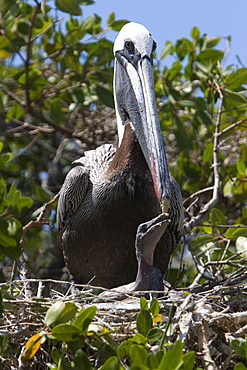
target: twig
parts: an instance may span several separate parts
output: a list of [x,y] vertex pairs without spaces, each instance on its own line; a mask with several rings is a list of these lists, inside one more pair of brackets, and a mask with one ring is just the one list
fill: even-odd
[[9,160],[11,161],[15,159],[15,158],[19,157],[28,151],[36,142],[40,137],[41,136],[41,132],[38,132],[36,136],[32,139],[30,143],[14,156]]
[[[30,273],[23,253],[18,260],[17,258],[17,265],[19,273],[20,279],[21,281],[26,280],[30,278]],[[25,297],[29,299],[30,298],[34,295],[34,291],[29,281],[25,281],[24,284],[24,291]]]
[[[25,107],[25,102],[20,99],[14,94],[10,91],[6,89],[2,84],[0,87],[0,88],[4,93],[10,97],[19,104],[23,107]],[[12,117],[11,118],[12,120]]]
[[247,225],[225,225],[209,224],[201,224],[200,226],[208,227],[212,227],[227,228],[247,228]]
[[184,204],[189,200],[194,198],[203,193],[213,190],[213,186],[209,187],[208,187],[200,190],[192,194],[183,201],[183,205]]
[[45,213],[50,207],[58,198],[60,194],[60,192],[54,196],[50,201],[43,206],[41,211],[39,215],[36,220],[33,220],[23,227],[23,235],[20,242],[22,245],[24,242],[24,237],[26,233],[31,227],[36,226],[46,225],[50,225],[51,224],[47,221],[42,221],[43,218]]
[[[32,133],[36,132],[35,131],[43,133],[50,133],[54,132],[54,130],[53,128],[43,127],[36,126],[27,122],[24,122],[18,119],[11,117],[11,121],[19,125],[19,127],[16,127],[12,129],[7,130],[6,133],[6,134],[10,134],[20,130],[26,129],[27,128],[31,130],[31,129],[33,130]],[[29,134],[31,133],[30,131]]]
[[[243,125],[241,124],[247,121],[247,117],[246,119],[241,120],[232,124],[226,128],[224,129],[220,132],[219,133],[218,135],[220,136],[232,129],[237,126]],[[243,126],[246,127],[247,127],[247,126]]]
[[223,110],[222,109],[222,113],[230,112],[234,110],[237,110],[242,108],[247,107],[247,103],[236,107],[235,107]]
[[204,369],[211,370],[216,370],[215,364],[211,356],[209,344],[209,338],[210,334],[209,323],[206,319],[202,319],[201,325],[198,326],[198,340],[199,352],[200,350],[202,354],[202,358],[204,365]]
[[184,233],[190,232],[194,227],[198,225],[203,217],[217,204],[219,195],[220,184],[219,171],[218,172],[219,162],[218,156],[219,148],[219,137],[221,117],[222,112],[223,100],[223,95],[220,88],[215,80],[214,82],[215,86],[220,98],[219,108],[215,128],[214,138],[213,157],[213,162],[214,178],[213,193],[212,197],[206,205],[205,204],[196,216],[195,216],[188,222],[184,226]]

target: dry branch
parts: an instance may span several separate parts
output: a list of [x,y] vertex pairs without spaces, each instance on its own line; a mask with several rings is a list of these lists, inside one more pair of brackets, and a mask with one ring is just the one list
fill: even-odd
[[[232,281],[227,282],[232,285],[225,286],[225,282],[218,283],[214,288],[206,292],[189,294],[185,292],[172,290],[159,300],[163,319],[167,323],[171,307],[173,312],[172,321],[173,331],[168,332],[166,339],[169,343],[173,343],[178,339],[182,340],[186,351],[195,351],[197,356],[197,365],[205,369],[213,370],[218,369],[223,370],[230,369],[230,361],[232,357],[232,351],[230,343],[233,338],[244,338],[247,331],[247,318],[246,314],[247,304],[247,289],[244,284],[243,277],[240,273],[238,276],[233,277]],[[20,294],[16,298],[8,299],[3,298],[3,303],[17,309],[5,309],[4,316],[0,321],[0,334],[8,336],[10,343],[22,346],[37,330],[42,328],[42,319],[45,313],[43,307],[49,307],[58,300],[76,302],[77,308],[87,307],[95,296],[93,286],[79,285],[82,289],[90,289],[71,294],[71,288],[73,284],[69,282],[49,279],[28,279],[21,282],[17,280],[12,282],[10,286],[20,289]],[[130,293],[127,300],[94,304],[98,307],[95,324],[99,324],[115,332],[111,335],[118,343],[136,334],[136,318],[140,308],[139,298]],[[39,282],[50,282],[51,288],[51,298],[42,301],[32,300],[25,297],[23,286],[28,282],[35,282],[37,287]],[[17,357],[9,355],[7,360],[15,369]],[[38,362],[42,352],[38,351],[35,361]],[[236,306],[236,287],[238,291],[238,306]],[[218,292],[226,293],[230,297],[226,302],[225,295]],[[239,291],[239,283],[242,283]],[[245,281],[247,276],[244,272]]]

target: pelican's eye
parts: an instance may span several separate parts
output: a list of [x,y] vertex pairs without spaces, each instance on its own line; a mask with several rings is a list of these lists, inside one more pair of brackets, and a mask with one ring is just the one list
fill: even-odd
[[132,41],[131,40],[127,40],[126,42],[125,40],[125,48],[130,52],[134,52],[134,45]]
[[157,47],[157,44],[154,40],[153,43],[152,52],[154,52],[155,51]]

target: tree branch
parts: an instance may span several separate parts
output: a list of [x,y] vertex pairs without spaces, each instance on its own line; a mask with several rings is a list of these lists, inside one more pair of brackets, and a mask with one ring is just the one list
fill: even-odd
[[41,211],[39,215],[36,220],[33,220],[23,227],[23,235],[20,242],[22,245],[24,242],[24,237],[26,233],[31,227],[36,226],[49,225],[51,224],[47,221],[42,221],[44,217],[45,213],[50,207],[58,198],[60,194],[60,192],[54,196],[50,201],[43,206]]
[[219,95],[220,100],[218,112],[216,122],[214,136],[213,159],[213,166],[212,164],[214,174],[214,178],[213,193],[212,197],[206,205],[204,205],[196,216],[192,217],[192,219],[184,225],[184,234],[190,232],[194,227],[199,225],[204,216],[217,204],[219,196],[220,183],[219,172],[218,170],[219,166],[219,148],[220,126],[221,118],[223,103],[223,95],[221,90],[219,86],[215,80],[214,83],[215,87]]

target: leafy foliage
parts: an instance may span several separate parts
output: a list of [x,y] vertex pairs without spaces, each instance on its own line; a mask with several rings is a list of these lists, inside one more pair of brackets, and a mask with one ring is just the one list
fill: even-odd
[[[93,1],[81,2],[77,0],[33,3],[19,0],[18,7],[14,1],[5,2],[3,6],[0,43],[1,65],[0,113],[1,139],[1,162],[2,176],[0,181],[1,205],[1,230],[0,239],[2,258],[6,255],[14,260],[20,253],[21,226],[38,215],[36,210],[57,193],[72,161],[87,149],[91,149],[106,141],[114,141],[115,134],[112,87],[113,71],[112,42],[107,39],[99,15],[93,15],[85,19],[77,18],[83,12],[80,4],[87,5]],[[189,263],[186,274],[175,269],[171,269],[169,280],[174,281],[179,273],[179,284],[190,284],[198,266],[202,264],[204,271],[203,277],[214,279],[234,271],[233,264],[239,268],[244,255],[247,213],[244,203],[246,199],[246,168],[247,154],[245,137],[247,68],[224,67],[224,52],[216,48],[221,38],[201,34],[197,26],[191,29],[191,38],[180,38],[174,45],[169,40],[161,53],[161,61],[169,54],[175,58],[171,66],[161,67],[163,63],[155,64],[155,87],[160,120],[165,140],[171,172],[181,186],[185,198],[186,216],[188,221],[198,214],[199,209],[210,201],[215,180],[215,130],[218,123],[217,169],[220,185],[218,191],[220,200],[193,230],[188,247],[194,258],[195,264]],[[40,276],[49,276],[49,270],[42,268],[60,258],[56,229],[31,227],[25,235],[24,249],[32,263],[33,271],[40,271]],[[108,29],[118,30],[125,24],[126,20],[117,20],[112,12],[108,18]],[[54,226],[56,202],[46,214],[49,222]],[[54,4],[67,17],[61,22],[59,13],[54,13]],[[197,200],[192,194],[202,190]]]
[[[44,216],[51,227],[41,224],[27,229],[21,245],[22,227],[39,215],[41,207],[57,193],[73,160],[83,154],[85,150],[92,149],[105,142],[114,142],[116,134],[114,118],[112,86],[113,72],[113,44],[107,37],[107,30],[119,31],[127,21],[115,19],[114,12],[109,15],[106,29],[102,28],[100,16],[95,14],[83,19],[83,7],[94,2],[73,0],[39,1],[10,0],[1,3],[0,59],[0,257],[2,269],[1,280],[9,279],[13,262],[20,256],[22,247],[28,258],[31,274],[35,277],[64,277],[62,271],[63,263],[59,247],[55,221],[56,203],[52,204]],[[225,41],[229,50],[231,40],[202,34],[197,27],[192,27],[190,38],[182,37],[173,44],[167,40],[160,57],[156,54],[154,60],[155,87],[159,117],[164,137],[170,170],[180,185],[183,193],[187,226],[202,211],[203,218],[193,225],[190,235],[185,237],[183,248],[175,251],[174,262],[166,278],[180,286],[197,287],[199,283],[215,283],[245,269],[247,236],[246,179],[247,148],[246,144],[247,100],[246,92],[247,70],[245,66],[226,66],[226,53],[219,49],[219,41]],[[137,318],[138,333],[119,345],[113,342],[110,333],[103,331],[89,331],[90,326],[95,317],[95,307],[77,312],[76,304],[69,302],[56,304],[46,314],[43,331],[30,338],[24,349],[23,362],[31,358],[45,341],[61,342],[61,351],[54,345],[52,352],[54,366],[61,367],[64,362],[69,367],[91,369],[91,364],[82,347],[95,348],[102,357],[102,369],[115,368],[120,370],[123,359],[134,369],[137,362],[143,368],[170,368],[190,369],[194,360],[193,353],[184,354],[181,342],[177,342],[174,347],[166,351],[165,334],[169,327],[161,321],[158,302],[152,301],[150,307],[145,300],[141,300],[141,310]],[[154,343],[160,344],[160,351],[151,355],[147,349]],[[1,350],[6,352],[6,337],[0,337]],[[235,352],[242,351],[245,345],[233,342]],[[173,64],[164,67],[168,55],[173,56]],[[218,193],[212,206],[211,199]]]
[[[51,339],[53,345],[52,356],[54,363],[49,365],[54,369],[64,368],[69,369],[75,368],[82,369],[93,369],[93,366],[86,354],[89,348],[97,351],[103,369],[107,370],[113,367],[117,369],[127,368],[134,369],[141,366],[144,369],[164,369],[172,370],[176,369],[191,370],[194,368],[195,356],[193,352],[183,353],[183,344],[179,339],[171,349],[164,339],[166,332],[164,329],[167,325],[161,322],[155,324],[155,317],[160,308],[157,300],[153,298],[149,307],[145,298],[141,298],[141,309],[137,319],[137,323],[138,333],[131,338],[124,341],[117,347],[115,342],[111,336],[111,333],[96,322],[92,323],[95,319],[96,307],[93,306],[80,310],[76,316],[77,307],[74,303],[68,302],[57,302],[49,308],[44,319],[44,326],[39,333],[32,336],[25,345],[21,357],[22,364],[27,364],[30,359],[36,354],[42,344]],[[159,350],[154,353],[149,353],[149,348],[155,344],[158,346]],[[149,335],[150,331],[160,331],[161,336]],[[61,342],[61,350],[58,349],[57,342]]]
[[[236,354],[245,359],[247,359],[247,338],[243,339],[244,338],[240,338],[232,340],[231,345]],[[243,370],[247,369],[245,365],[244,364],[239,362],[234,366],[234,370]]]

